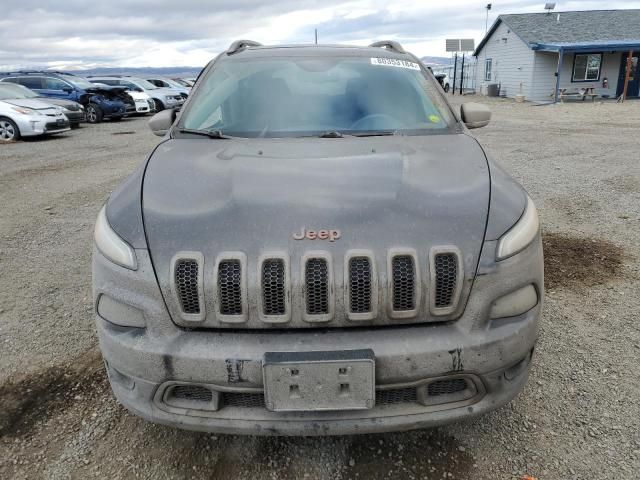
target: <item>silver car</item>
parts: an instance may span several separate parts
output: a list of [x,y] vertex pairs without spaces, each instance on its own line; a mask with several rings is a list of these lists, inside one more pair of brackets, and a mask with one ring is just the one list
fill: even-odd
[[23,137],[28,137],[60,133],[70,130],[69,120],[64,114],[62,108],[52,105],[36,99],[24,98],[17,98],[11,91],[2,89],[0,93],[0,142],[16,141]]
[[127,76],[91,76],[87,78],[90,82],[104,84],[112,86],[122,86],[142,92],[146,93],[153,100],[155,109],[157,111],[174,108],[181,107],[186,98],[177,90],[166,88],[160,88],[145,80],[140,78]]
[[182,428],[217,432],[274,435],[331,435],[425,428],[483,414],[508,403],[526,384],[536,343],[544,294],[542,245],[536,207],[522,187],[487,156],[469,129],[488,125],[491,113],[482,105],[466,103],[455,113],[433,75],[397,43],[385,40],[366,47],[307,46],[263,47],[254,42],[238,41],[206,67],[179,116],[173,111],[159,112],[149,124],[163,139],[150,156],[111,196],[97,218],[93,262],[93,288],[97,330],[113,393],[124,406],[146,419]]

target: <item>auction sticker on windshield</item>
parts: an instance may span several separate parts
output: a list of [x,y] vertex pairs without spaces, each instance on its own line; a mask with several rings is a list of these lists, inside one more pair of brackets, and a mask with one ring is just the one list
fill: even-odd
[[371,58],[371,65],[390,66],[394,67],[405,68],[415,70],[420,70],[420,67],[418,63],[408,61],[399,59],[377,57],[379,58]]

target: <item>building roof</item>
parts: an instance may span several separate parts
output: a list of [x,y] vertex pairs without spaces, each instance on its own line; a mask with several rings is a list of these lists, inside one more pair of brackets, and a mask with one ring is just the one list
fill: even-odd
[[[640,44],[640,9],[630,9],[626,10],[602,10],[515,14],[500,15],[496,20],[487,34],[475,50],[474,55],[477,55],[499,25],[504,22],[530,48],[555,50],[560,49],[555,47],[571,48],[574,44],[586,48],[598,45],[633,45]],[[547,48],[539,48],[543,45]]]

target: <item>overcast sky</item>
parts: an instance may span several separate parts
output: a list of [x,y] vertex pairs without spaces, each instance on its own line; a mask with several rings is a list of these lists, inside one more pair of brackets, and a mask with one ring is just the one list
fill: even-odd
[[[101,1],[79,0],[0,0],[0,70],[32,66],[47,66],[60,68],[202,66],[235,39],[246,38],[269,44],[313,42],[314,28],[318,28],[320,43],[366,44],[377,39],[396,39],[418,56],[444,56],[444,38],[474,38],[478,43],[484,33],[486,1],[456,0],[355,0],[351,1],[317,0],[207,0],[113,0]],[[577,0],[557,2],[556,11],[581,10],[604,8],[640,8],[640,0]],[[489,17],[489,25],[499,14],[543,11],[545,0],[506,0],[494,2]]]

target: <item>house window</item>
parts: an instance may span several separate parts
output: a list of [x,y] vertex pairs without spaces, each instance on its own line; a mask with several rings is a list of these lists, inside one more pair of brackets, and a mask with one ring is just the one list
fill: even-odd
[[493,59],[489,58],[485,60],[485,81],[491,81],[492,71],[492,60]]
[[573,75],[572,82],[592,81],[598,81],[600,77],[602,58],[602,54],[598,53],[596,54],[576,54],[574,58]]

